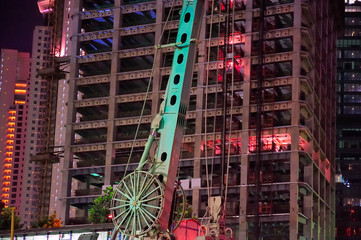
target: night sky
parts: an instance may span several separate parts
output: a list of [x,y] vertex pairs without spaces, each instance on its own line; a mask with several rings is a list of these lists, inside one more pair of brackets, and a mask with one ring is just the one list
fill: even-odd
[[38,9],[36,0],[0,0],[0,48],[15,49],[23,52],[27,52],[31,53],[33,31],[36,25],[44,25],[44,18]]

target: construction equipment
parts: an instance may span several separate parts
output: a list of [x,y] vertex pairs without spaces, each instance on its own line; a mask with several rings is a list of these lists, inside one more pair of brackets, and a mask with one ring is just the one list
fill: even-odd
[[[172,70],[162,104],[159,112],[151,123],[151,132],[138,166],[135,171],[125,176],[115,188],[110,210],[115,227],[111,239],[115,239],[119,232],[124,236],[145,239],[174,239],[172,223],[181,221],[185,208],[174,220],[172,216],[172,208],[175,192],[181,188],[176,182],[177,172],[186,113],[188,106],[193,68],[196,54],[197,38],[201,23],[201,18],[204,4],[204,0],[185,0],[182,8],[179,27],[175,49],[172,66]],[[205,226],[208,236],[199,239],[225,239],[224,224],[220,224],[222,218],[223,202],[221,197],[214,197],[209,199],[209,207],[212,217],[209,227]],[[158,146],[153,161],[149,156],[149,152],[158,133],[159,135]]]

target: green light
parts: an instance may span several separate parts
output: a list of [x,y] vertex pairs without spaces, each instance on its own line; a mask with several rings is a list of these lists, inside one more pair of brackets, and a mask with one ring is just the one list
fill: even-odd
[[101,176],[99,174],[95,173],[91,173],[90,175],[98,177],[96,176]]

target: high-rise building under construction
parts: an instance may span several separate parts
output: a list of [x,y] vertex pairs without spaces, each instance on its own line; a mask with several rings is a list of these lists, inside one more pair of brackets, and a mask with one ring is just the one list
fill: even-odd
[[[198,45],[198,50],[191,88],[186,127],[184,133],[178,177],[182,182],[193,215],[201,221],[206,211],[208,197],[225,193],[226,225],[232,228],[236,239],[310,239],[334,239],[335,211],[335,120],[336,38],[342,22],[343,2],[331,0],[225,0],[221,1],[206,1]],[[153,1],[117,0],[72,0],[69,25],[71,42],[68,87],[67,114],[62,172],[62,192],[55,212],[68,224],[88,223],[88,211],[105,186],[117,184],[123,177],[125,171],[134,171],[149,133],[151,121],[158,111],[170,72],[182,1],[178,0]]]

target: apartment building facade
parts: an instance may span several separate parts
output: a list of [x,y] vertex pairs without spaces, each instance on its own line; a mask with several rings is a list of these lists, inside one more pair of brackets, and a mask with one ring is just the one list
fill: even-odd
[[0,112],[0,157],[1,171],[0,175],[1,183],[1,200],[5,205],[5,207],[16,207],[18,214],[21,203],[21,196],[23,177],[25,146],[28,104],[28,96],[30,76],[30,54],[10,49],[1,49],[0,84],[0,101],[1,105]]

